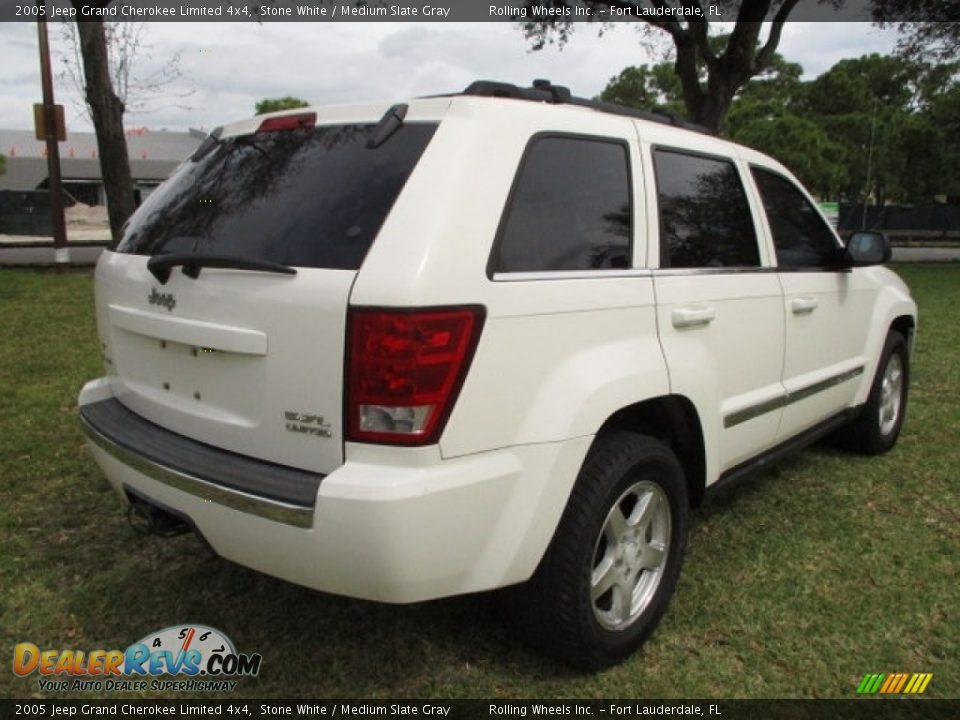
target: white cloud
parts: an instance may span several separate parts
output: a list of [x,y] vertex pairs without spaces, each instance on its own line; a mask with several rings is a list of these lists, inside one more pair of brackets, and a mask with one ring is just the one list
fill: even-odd
[[804,69],[805,79],[816,77],[828,70],[841,59],[857,57],[872,53],[890,54],[896,45],[896,33],[890,29],[882,30],[868,23],[839,22],[835,23],[817,22],[813,23],[792,23],[785,28],[778,51],[788,60],[800,64]]
[[[591,96],[600,92],[608,80],[627,66],[659,59],[650,57],[632,28],[621,25],[599,37],[596,26],[579,26],[565,49],[551,46],[533,53],[518,27],[510,23],[317,23],[153,23],[149,28],[150,57],[140,58],[143,73],[159,68],[172,55],[180,52],[184,79],[170,94],[193,90],[190,98],[160,100],[151,113],[127,115],[127,124],[163,128],[211,127],[252,114],[255,101],[267,97],[295,95],[317,104],[406,97],[456,91],[477,79],[492,79],[525,84],[540,76],[570,87],[578,95]],[[896,42],[894,33],[855,23],[791,23],[785,28],[779,51],[789,60],[802,64],[808,77],[818,75],[842,57],[854,57],[870,52],[888,52]],[[38,55],[34,25],[25,23],[0,23],[0,128],[31,128],[33,103],[40,99]],[[69,107],[69,87],[58,81],[56,89],[58,101],[68,105],[68,127],[73,130],[87,130],[90,126]],[[52,26],[51,43],[56,50],[63,42]]]

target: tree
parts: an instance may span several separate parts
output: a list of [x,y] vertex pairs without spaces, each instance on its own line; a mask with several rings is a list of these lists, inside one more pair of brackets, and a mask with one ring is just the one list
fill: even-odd
[[[775,54],[767,69],[747,82],[736,95],[721,129],[723,135],[779,159],[820,197],[861,201],[868,195],[881,206],[889,200],[926,202],[939,195],[956,196],[960,191],[960,142],[960,83],[958,77],[959,63],[933,65],[896,56],[873,55],[842,60],[815,80],[802,82],[803,68]],[[641,108],[662,105],[669,109],[682,101],[679,83],[669,63],[627,68],[609,82],[599,99]]]
[[[729,13],[736,11],[736,23],[720,49],[711,41],[709,21],[643,20],[646,30],[663,32],[672,41],[675,52],[674,71],[679,79],[686,114],[689,119],[717,132],[738,90],[751,78],[761,73],[770,66],[780,41],[783,26],[798,0],[742,0],[738,2],[728,0],[720,3]],[[540,49],[548,42],[557,41],[564,44],[569,38],[573,22],[552,17],[546,20],[533,20],[523,23],[525,36],[532,41],[534,50]],[[603,22],[610,18],[611,8],[627,8],[632,11],[649,4],[641,0],[583,0],[582,4],[589,8],[598,21]],[[546,0],[546,4],[556,8],[571,8],[582,3],[578,0]],[[763,22],[774,9],[765,43],[759,42]],[[702,7],[696,0],[685,0],[680,4],[685,8]],[[667,0],[651,0],[654,7],[669,7]],[[539,4],[540,0],[528,0],[528,5]],[[701,68],[706,74],[701,78]]]
[[787,61],[780,53],[775,53],[769,65],[761,72],[746,83],[736,97],[734,101],[749,100],[772,103],[782,108],[792,107],[797,101],[802,89],[802,81],[803,69],[801,65]]
[[680,83],[670,63],[665,62],[650,66],[644,65],[625,68],[619,75],[611,79],[598,98],[603,101],[646,110],[658,107],[676,114],[683,115],[684,109]]
[[[663,62],[650,66],[646,65],[628,67],[610,81],[599,96],[600,100],[642,109],[660,108],[679,115],[685,112],[682,86],[671,62]],[[778,103],[784,106],[792,102],[800,88],[803,69],[799,64],[787,62],[778,52],[774,54],[768,66],[744,85],[735,97],[735,103],[747,100]],[[728,41],[726,33],[710,37],[710,44],[718,53]],[[701,63],[698,68],[699,82],[705,82],[707,78],[706,68]]]
[[0,175],[3,175],[5,172],[5,167],[6,157],[2,154],[0,154]]
[[819,125],[830,139],[844,148],[843,161],[847,177],[841,188],[841,196],[851,200],[861,200],[868,195],[881,207],[891,198],[902,201],[929,200],[936,195],[950,193],[957,185],[957,163],[960,158],[957,141],[958,121],[953,113],[960,109],[953,98],[960,100],[960,87],[956,79],[956,66],[936,66],[899,57],[874,55],[840,61],[824,74],[807,84],[796,109],[800,114]]
[[99,159],[107,201],[109,222],[114,243],[119,240],[125,222],[134,211],[136,206],[123,123],[123,116],[126,108],[125,101],[129,93],[129,66],[118,69],[118,82],[121,92],[118,96],[111,74],[110,53],[107,29],[103,19],[95,15],[80,15],[82,8],[106,9],[113,0],[69,0],[78,15],[76,26],[79,43],[79,54],[83,69],[84,96],[96,134]]
[[[124,104],[115,92],[111,81],[107,43],[103,19],[86,19],[77,22],[85,84],[85,99],[90,110],[96,134],[99,158],[107,200],[109,222],[114,243],[120,239],[123,225],[136,208],[123,122]],[[70,0],[79,15],[82,6],[106,7],[112,0]]]
[[[813,121],[796,115],[794,109],[802,95],[802,67],[775,54],[767,68],[745,84],[735,98],[721,129],[724,135],[774,157],[784,163],[809,187],[814,189],[822,196],[836,196],[846,177],[843,147],[831,141],[823,130]],[[655,106],[683,115],[682,88],[670,62],[663,62],[652,66],[628,67],[610,81],[598,99],[648,110]],[[715,36],[710,40],[719,47],[727,40],[724,36]],[[706,76],[705,67],[700,69],[701,82]]]
[[910,100],[909,79],[904,62],[893,57],[872,55],[867,57],[842,60],[808,85],[801,110],[805,116],[812,118],[829,136],[844,147],[844,160],[847,176],[840,194],[847,199],[858,200],[871,193],[882,203],[886,196],[890,167],[896,164],[893,157],[898,150],[894,137],[895,116],[904,111]]
[[779,108],[748,100],[742,102],[737,100],[729,114],[730,137],[736,141],[772,156],[789,168],[811,191],[824,198],[837,197],[846,180],[846,168],[844,162],[844,147],[831,140],[822,128],[814,122]]
[[280,98],[266,99],[261,100],[255,104],[255,114],[259,115],[284,110],[308,107],[309,103],[299,98],[288,96]]
[[945,195],[955,203],[960,201],[960,140],[960,82],[954,82],[951,86],[945,89],[930,100],[926,110],[931,126],[937,128],[939,135],[946,142],[932,143],[927,139],[927,146],[937,151],[944,171],[938,174],[941,185],[937,193]]
[[898,45],[898,52],[905,57],[916,60],[932,60],[941,62],[953,60],[960,56],[960,13],[955,0],[872,0],[872,17],[880,26],[895,25],[901,35]]
[[[111,82],[116,94],[123,104],[125,114],[152,111],[158,102],[166,102],[187,110],[178,102],[193,92],[170,92],[173,85],[184,76],[180,68],[181,53],[175,53],[164,61],[159,68],[146,74],[140,71],[144,61],[152,59],[152,47],[148,41],[149,23],[113,20],[104,23],[104,28]],[[72,23],[61,23],[61,37],[64,42],[60,54],[61,70],[57,78],[71,84],[81,100],[77,104],[79,112],[90,118],[90,110],[84,98],[83,64],[77,26]]]

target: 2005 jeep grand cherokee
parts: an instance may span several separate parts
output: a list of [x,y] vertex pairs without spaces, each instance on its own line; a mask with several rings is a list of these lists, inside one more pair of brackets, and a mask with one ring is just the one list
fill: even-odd
[[396,604],[516,585],[517,610],[541,646],[575,665],[601,668],[637,648],[661,619],[678,579],[691,509],[710,488],[829,433],[852,450],[879,454],[894,446],[904,418],[917,309],[904,283],[881,265],[890,247],[879,233],[857,233],[845,247],[790,172],[768,157],[661,117],[575,98],[565,89],[539,80],[531,89],[479,81],[460,94],[388,104],[324,107],[266,115],[218,128],[134,214],[116,251],[103,253],[96,270],[96,310],[106,374],[81,390],[81,416],[94,455],[109,481],[154,530],[186,524],[229,560],[323,591]]

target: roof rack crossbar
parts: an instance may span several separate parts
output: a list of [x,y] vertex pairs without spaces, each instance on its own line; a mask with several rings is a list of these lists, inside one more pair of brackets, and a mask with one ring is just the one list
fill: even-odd
[[686,121],[665,109],[657,107],[647,111],[606,102],[573,96],[568,88],[551,84],[549,80],[537,79],[528,89],[509,83],[485,80],[476,81],[472,83],[459,94],[463,95],[489,97],[498,97],[554,104],[565,104],[590,108],[605,113],[625,116],[673,126],[705,134],[714,135],[712,131],[700,125]]

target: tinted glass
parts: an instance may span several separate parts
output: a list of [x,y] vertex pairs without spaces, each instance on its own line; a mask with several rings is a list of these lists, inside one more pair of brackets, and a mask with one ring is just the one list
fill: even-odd
[[776,249],[778,265],[782,267],[822,267],[835,262],[838,245],[832,232],[807,199],[789,180],[775,173],[758,168],[751,169],[761,196]]
[[532,141],[518,175],[492,263],[494,272],[559,271],[629,267],[632,226],[632,212],[627,147],[620,143],[565,137],[541,137]]
[[757,240],[744,189],[735,166],[729,161],[655,149],[654,156],[660,218],[660,267],[686,268],[703,267],[752,267],[760,264]]
[[365,147],[374,125],[344,125],[261,133],[225,139],[196,161],[187,161],[145,201],[129,221],[118,251],[152,255],[179,252],[217,253],[262,259],[294,266],[357,269],[404,184],[434,132],[436,125],[406,124],[377,149]]

